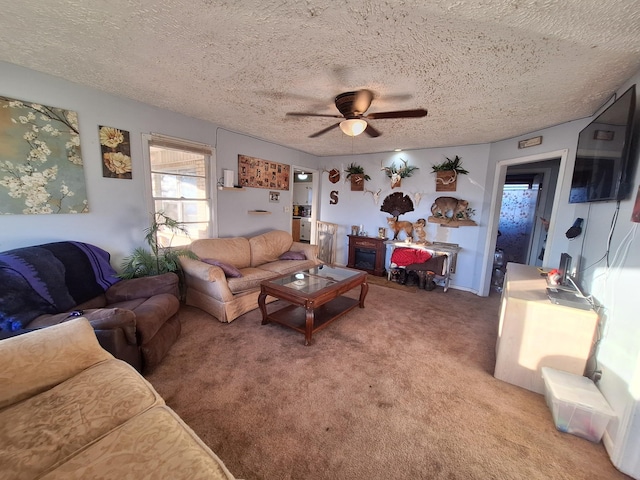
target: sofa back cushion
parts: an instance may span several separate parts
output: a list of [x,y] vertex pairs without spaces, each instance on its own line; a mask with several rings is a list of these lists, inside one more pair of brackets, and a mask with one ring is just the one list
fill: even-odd
[[289,250],[293,243],[292,235],[287,232],[279,230],[274,230],[251,238],[250,237],[249,242],[251,249],[251,267],[255,267],[278,260],[281,255]]
[[197,255],[200,259],[217,260],[234,266],[239,269],[250,267],[251,257],[249,240],[243,237],[233,237],[231,238],[197,239],[192,242],[190,246],[191,251]]
[[[4,286],[0,292],[0,319],[4,322],[18,323],[24,327],[34,318],[43,314],[54,314],[67,311],[104,293],[106,289],[120,280],[111,265],[109,253],[95,246],[81,242],[65,241],[20,248],[0,253],[0,284]],[[7,325],[0,324],[0,329],[7,329]]]

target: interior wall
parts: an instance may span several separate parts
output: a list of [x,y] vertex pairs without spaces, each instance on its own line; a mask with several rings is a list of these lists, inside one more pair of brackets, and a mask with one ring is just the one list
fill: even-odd
[[[1,215],[0,220],[0,250],[54,241],[75,240],[91,243],[102,247],[112,253],[112,263],[116,268],[134,248],[143,244],[144,228],[149,225],[149,214],[145,197],[145,182],[142,155],[142,134],[153,132],[173,136],[211,145],[215,144],[215,129],[211,124],[136,102],[113,96],[54,77],[9,64],[0,62],[1,94],[8,97],[77,111],[79,121],[81,148],[89,206],[89,212],[80,214],[22,215]],[[132,180],[102,178],[102,162],[98,134],[98,125],[117,127],[130,132],[132,164]]]
[[[640,278],[640,251],[632,231],[633,225],[630,221],[636,191],[640,182],[640,171],[636,172],[632,198],[620,202],[618,225],[612,236],[610,250],[612,260],[616,252],[626,251],[626,255],[618,256],[618,261],[608,268],[603,260],[612,218],[617,208],[615,201],[586,204],[572,204],[568,202],[578,134],[600,112],[594,112],[594,116],[492,144],[491,148],[486,189],[492,192],[494,185],[495,169],[499,162],[534,154],[542,154],[558,149],[569,149],[560,192],[560,200],[556,206],[555,224],[550,227],[549,236],[553,241],[552,249],[546,257],[545,267],[555,267],[562,252],[567,252],[577,259],[582,253],[582,268],[590,267],[582,274],[582,287],[603,305],[601,316],[602,335],[597,353],[598,366],[602,376],[598,385],[617,415],[616,419],[608,424],[603,440],[613,463],[625,473],[640,479],[640,466],[638,454],[640,449],[640,345],[637,340],[640,336],[640,325],[637,320],[636,287]],[[585,219],[582,236],[572,240],[567,239],[565,233],[578,217]],[[538,135],[544,136],[542,145],[521,150],[517,149],[517,141]],[[640,79],[640,74],[636,74],[617,91],[620,95]]]
[[[608,424],[603,441],[615,465],[635,478],[640,478],[640,341],[640,324],[637,313],[637,287],[640,283],[640,249],[638,245],[637,223],[630,222],[640,180],[640,150],[635,155],[639,165],[635,174],[632,192],[629,198],[620,202],[617,222],[611,238],[608,259],[601,259],[606,253],[610,226],[617,207],[615,202],[601,202],[589,204],[578,204],[575,215],[584,218],[583,237],[570,244],[569,252],[573,257],[583,253],[582,268],[587,268],[582,274],[582,283],[602,306],[602,338],[599,345],[596,368],[602,372],[599,387],[616,413],[616,419]],[[618,90],[618,96],[635,83],[639,95],[640,72]],[[636,135],[640,135],[640,104],[636,108]]]
[[[250,188],[242,192],[220,191],[215,188],[216,179],[221,178],[223,169],[233,169],[237,176],[237,154],[243,154],[288,164],[313,165],[315,157],[248,136],[225,131],[214,124],[111,95],[64,80],[0,61],[1,94],[8,97],[72,110],[78,113],[82,156],[90,212],[81,214],[23,215],[0,215],[0,251],[36,244],[73,239],[94,244],[103,248],[111,253],[113,266],[118,268],[122,261],[135,247],[144,246],[144,230],[149,224],[149,216],[143,158],[142,134],[156,133],[210,145],[216,149],[212,190],[218,203],[217,218],[219,236],[248,235],[277,227],[290,232],[290,213],[283,212],[283,206],[291,204],[289,192],[282,192],[279,204],[268,204],[268,190]],[[103,178],[101,153],[98,136],[98,125],[115,127],[131,132],[132,180]],[[274,214],[259,216],[247,214],[249,209],[272,209]]]
[[[338,264],[346,265],[348,260],[348,235],[351,231],[351,225],[361,225],[370,236],[377,236],[379,227],[388,228],[387,218],[391,215],[379,210],[384,200],[391,193],[401,192],[411,198],[414,204],[414,211],[400,216],[400,220],[416,221],[421,218],[428,219],[433,201],[440,196],[451,196],[469,201],[469,205],[477,213],[472,217],[480,226],[467,226],[456,228],[449,228],[430,223],[425,226],[426,240],[458,244],[462,249],[458,255],[456,273],[452,276],[451,285],[457,288],[477,292],[479,287],[476,269],[476,257],[482,253],[477,247],[479,240],[484,234],[485,228],[480,220],[486,206],[484,202],[484,180],[487,174],[489,145],[472,145],[458,147],[416,150],[341,157],[323,157],[320,161],[325,171],[336,167],[342,172],[340,181],[334,184],[329,182],[327,173],[321,177],[321,220],[339,224],[336,260]],[[461,158],[463,166],[470,174],[458,176],[456,192],[436,192],[435,176],[432,172],[431,166],[445,161],[445,157],[453,158],[456,154]],[[401,165],[401,159],[418,168],[411,177],[402,178],[401,188],[391,189],[389,178],[381,168],[392,164]],[[372,179],[365,182],[365,191],[352,191],[344,171],[351,162],[361,166]],[[361,142],[369,139],[356,137]]]
[[[293,169],[291,169],[290,186],[289,191],[281,191],[278,203],[269,203],[269,189],[255,188],[246,188],[241,191],[217,190],[218,209],[217,207],[219,237],[244,236],[252,236],[273,229],[291,231],[291,210],[293,187]],[[238,174],[238,155],[245,155],[288,165],[294,165],[314,169],[318,157],[284,147],[249,136],[218,128],[217,133],[217,176],[221,178],[223,169],[233,169],[237,184]],[[271,214],[261,215],[253,215],[248,212],[257,209],[267,210]]]

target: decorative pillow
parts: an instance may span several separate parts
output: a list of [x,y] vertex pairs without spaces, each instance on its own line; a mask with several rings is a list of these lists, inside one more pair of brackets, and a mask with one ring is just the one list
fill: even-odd
[[211,265],[217,266],[222,269],[226,277],[237,278],[242,277],[242,273],[238,269],[232,265],[213,259],[201,259],[201,261]]
[[281,260],[307,260],[306,256],[304,252],[290,251],[288,251],[284,253],[278,258]]

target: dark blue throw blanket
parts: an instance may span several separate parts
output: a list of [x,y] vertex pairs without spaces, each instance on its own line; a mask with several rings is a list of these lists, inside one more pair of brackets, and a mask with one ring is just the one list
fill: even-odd
[[65,241],[15,249],[0,253],[0,330],[16,330],[27,326],[30,321],[42,314],[54,314],[64,312],[103,293],[108,287],[119,281],[115,271],[111,266],[109,253],[93,245],[79,242]]

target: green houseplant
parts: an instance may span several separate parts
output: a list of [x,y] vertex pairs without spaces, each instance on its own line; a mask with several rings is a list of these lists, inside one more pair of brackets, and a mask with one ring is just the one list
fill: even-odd
[[[143,277],[157,275],[169,272],[175,272],[181,278],[181,271],[179,261],[180,255],[195,259],[199,258],[194,253],[187,249],[173,248],[170,244],[175,234],[182,233],[188,236],[188,232],[183,224],[171,218],[163,212],[156,212],[153,217],[150,227],[145,230],[145,240],[150,249],[139,247],[134,250],[131,255],[124,259],[122,265],[122,271],[119,276],[124,279]],[[170,232],[170,241],[168,246],[162,247],[157,240],[159,232]]]
[[352,162],[345,170],[347,174],[345,178],[351,180],[351,191],[364,191],[364,181],[367,181],[371,179],[370,176],[365,173],[363,167]]
[[458,174],[468,174],[469,172],[465,169],[461,167],[461,161],[460,157],[456,155],[453,160],[445,156],[446,161],[436,165],[432,165],[432,172],[449,171],[454,171]]
[[445,157],[446,161],[432,166],[432,172],[436,174],[436,191],[455,191],[457,183],[457,176],[461,174],[468,174],[469,172],[461,166],[461,158],[457,155],[452,159]]

